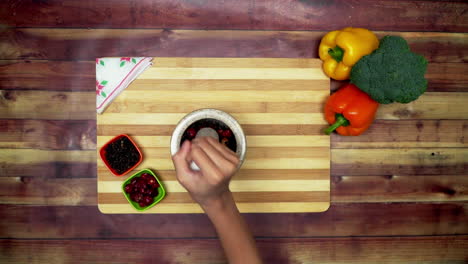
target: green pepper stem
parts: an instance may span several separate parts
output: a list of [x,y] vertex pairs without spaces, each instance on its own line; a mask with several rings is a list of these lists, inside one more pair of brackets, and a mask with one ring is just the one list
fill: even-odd
[[336,46],[332,49],[331,47],[328,51],[328,54],[334,59],[338,62],[341,62],[343,58],[344,54],[344,50],[340,47],[338,46]]
[[336,114],[335,116],[336,120],[335,123],[330,126],[326,129],[324,131],[325,134],[329,135],[336,129],[341,126],[347,126],[350,124],[348,120],[341,114]]

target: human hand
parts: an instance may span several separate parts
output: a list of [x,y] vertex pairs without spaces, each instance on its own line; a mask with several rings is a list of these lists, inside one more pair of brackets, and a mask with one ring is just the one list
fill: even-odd
[[[195,138],[192,142],[187,140],[183,143],[180,149],[172,158],[174,164],[176,169],[176,175],[178,180],[188,191],[194,200],[199,203],[202,207],[207,206],[211,203],[221,199],[224,193],[229,193],[229,182],[235,171],[239,163],[239,159],[236,154],[213,138],[209,137]],[[200,169],[200,171],[195,171],[190,168],[190,163],[194,161]]]

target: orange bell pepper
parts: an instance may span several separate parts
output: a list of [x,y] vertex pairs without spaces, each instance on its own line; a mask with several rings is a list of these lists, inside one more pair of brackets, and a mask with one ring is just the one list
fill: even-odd
[[335,129],[338,134],[346,136],[356,136],[361,134],[368,129],[375,117],[375,114],[378,108],[379,104],[368,95],[353,84],[347,84],[331,95],[326,102],[324,110],[326,121],[332,125],[324,131],[327,134],[331,134]]

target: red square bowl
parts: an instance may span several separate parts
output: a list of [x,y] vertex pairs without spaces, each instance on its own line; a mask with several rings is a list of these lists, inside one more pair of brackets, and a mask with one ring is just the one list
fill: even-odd
[[[121,176],[126,174],[134,169],[142,162],[143,158],[142,152],[136,144],[129,136],[125,134],[122,134],[115,137],[101,147],[100,152],[100,156],[107,168],[116,176]],[[111,144],[122,138],[127,138],[132,144],[136,149],[139,155],[139,157],[138,161],[127,170],[124,172],[119,174],[114,168],[112,168],[108,161],[106,157],[106,150],[110,144]]]

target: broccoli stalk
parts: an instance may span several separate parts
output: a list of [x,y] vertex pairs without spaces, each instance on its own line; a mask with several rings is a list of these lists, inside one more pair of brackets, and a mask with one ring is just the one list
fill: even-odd
[[373,99],[379,103],[384,104],[388,104],[393,102],[408,103],[415,100],[427,90],[427,81],[424,77],[427,69],[427,60],[422,56],[415,53],[411,52],[407,43],[403,38],[396,36],[385,36],[381,41],[378,49],[372,53],[363,57],[353,66],[350,77],[352,83],[368,94]]

